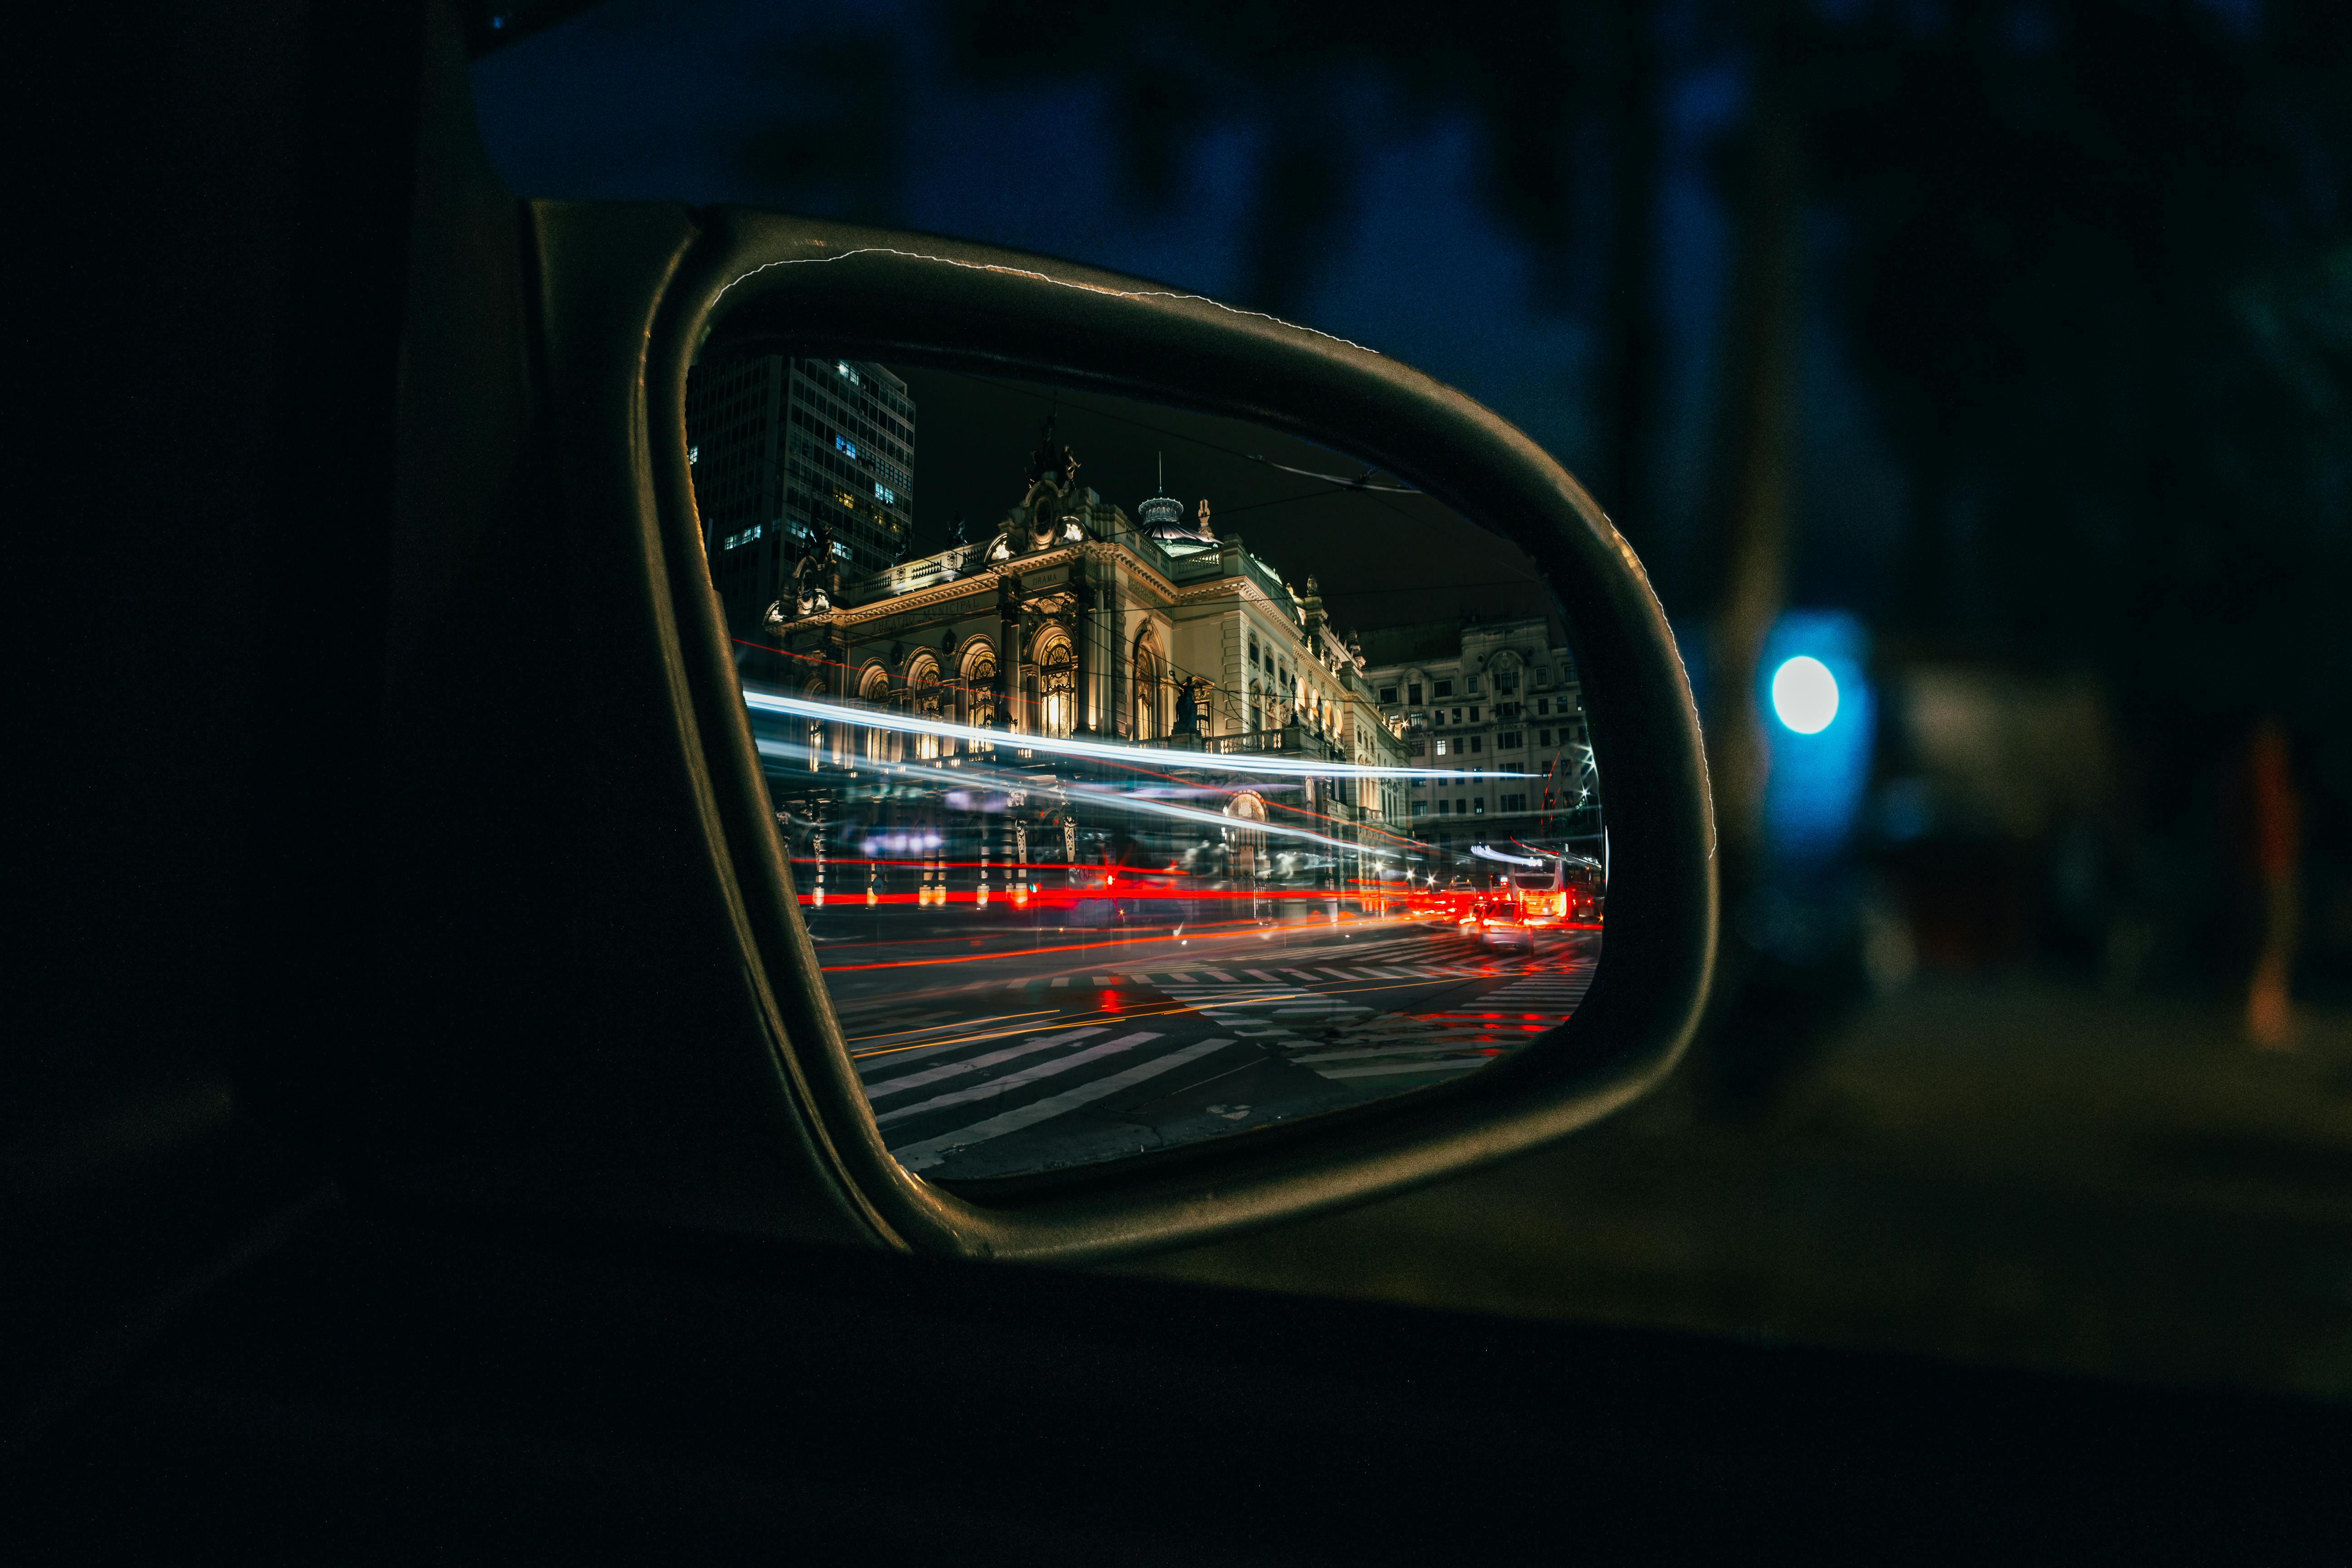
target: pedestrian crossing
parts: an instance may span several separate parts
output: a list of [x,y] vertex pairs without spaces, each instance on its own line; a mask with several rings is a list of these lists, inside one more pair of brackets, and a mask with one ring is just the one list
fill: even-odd
[[1294,1056],[1291,1060],[1335,1081],[1452,1076],[1478,1068],[1551,1029],[1571,1016],[1590,988],[1592,966],[1589,963],[1571,971],[1526,975],[1457,1006],[1429,1012],[1381,1014],[1341,1034],[1323,1047]]
[[[1490,963],[1410,963],[1289,966],[1272,970],[1254,968],[1240,970],[1198,968],[1136,970],[1087,976],[1082,984],[1094,988],[1113,988],[1127,985],[1244,985],[1251,983],[1311,984],[1372,980],[1425,979],[1476,979],[1527,973],[1524,968],[1505,970]],[[965,993],[997,991],[1013,994],[1066,989],[1080,983],[1073,976],[1034,976],[1007,980],[978,978],[957,988]]]
[[844,1011],[845,1030],[883,1142],[908,1170],[993,1171],[1061,1163],[1046,1155],[1098,1147],[1106,1138],[1202,1135],[1169,1131],[1169,1119],[1236,1114],[1227,1106],[1192,1107],[1191,1091],[1251,1068],[1277,1074],[1234,1079],[1265,1116],[1275,1103],[1304,1103],[1287,1083],[1321,1084],[1342,1103],[1459,1077],[1525,1044],[1574,1013],[1592,981],[1593,955],[1570,952],[1506,962],[1420,932],[1391,952],[1379,942],[1329,949],[1217,955],[1216,962],[974,981],[943,990],[900,990]]
[[915,1142],[891,1146],[891,1152],[907,1170],[919,1172],[941,1164],[951,1152],[1034,1126],[1142,1083],[1145,1079],[1181,1068],[1235,1043],[1225,1039],[1207,1039],[988,1118],[979,1122]]
[[1310,989],[1298,984],[1281,981],[1221,984],[1171,981],[1160,986],[1164,994],[1194,1009],[1216,1027],[1264,1047],[1287,1054],[1308,1042],[1300,1030],[1336,1028],[1370,1016],[1374,1010],[1366,1004]]

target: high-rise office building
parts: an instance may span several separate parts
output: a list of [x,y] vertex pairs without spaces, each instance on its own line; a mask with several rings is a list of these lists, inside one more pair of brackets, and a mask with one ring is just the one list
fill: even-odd
[[713,581],[737,635],[758,635],[768,606],[782,597],[796,562],[820,523],[829,528],[841,574],[847,580],[881,571],[904,555],[912,524],[915,405],[902,379],[872,362],[810,359],[772,353],[746,353],[696,365],[689,378],[687,410],[695,485]]

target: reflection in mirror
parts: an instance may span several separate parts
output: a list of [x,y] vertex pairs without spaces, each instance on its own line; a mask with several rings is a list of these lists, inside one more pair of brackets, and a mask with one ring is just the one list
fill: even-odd
[[1589,987],[1600,951],[1609,860],[1578,672],[1558,609],[1523,554],[1391,477],[1331,450],[1255,425],[1092,393],[834,357],[751,338],[708,345],[689,381],[689,444],[705,539],[794,884],[838,1020],[885,1142],[905,1168],[936,1178],[1004,1176],[1087,1164],[1234,1133],[1461,1079],[1559,1026]]

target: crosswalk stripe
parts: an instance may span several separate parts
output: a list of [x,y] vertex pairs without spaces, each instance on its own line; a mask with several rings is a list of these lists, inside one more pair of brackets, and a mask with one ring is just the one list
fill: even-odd
[[944,1151],[993,1138],[1045,1121],[1165,1072],[1177,1068],[1236,1042],[1224,1037],[1203,1041],[1037,1101],[1002,1113],[969,1127],[891,1151],[906,1170],[918,1171],[940,1163]]
[[1341,1079],[1415,1072],[1444,1072],[1465,1071],[1486,1064],[1484,1058],[1475,1059],[1456,1059],[1422,1063],[1390,1063],[1317,1070],[1326,1079]]
[[1013,1089],[1160,1037],[1157,1032],[1141,1032],[1092,1045],[1064,1057],[1001,1078],[931,1098],[915,1105],[900,1108],[876,1117],[877,1125],[885,1125],[950,1106],[998,1097]]
[[1422,1039],[1410,1043],[1331,1051],[1320,1051],[1295,1056],[1291,1059],[1299,1065],[1317,1066],[1327,1062],[1357,1061],[1391,1058],[1460,1047],[1443,1041]]
[[1052,1036],[866,1085],[867,1099],[871,1100],[976,1071],[999,1063],[1075,1042],[1087,1037],[1108,1032],[1106,1026],[1090,1026]]

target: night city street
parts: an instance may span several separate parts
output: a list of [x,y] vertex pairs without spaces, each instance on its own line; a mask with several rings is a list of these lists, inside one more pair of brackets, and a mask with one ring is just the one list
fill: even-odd
[[[713,572],[773,818],[835,1013],[887,1144],[905,1170],[943,1179],[1031,1174],[1202,1142],[1454,1080],[1554,1029],[1580,1002],[1601,953],[1608,847],[1576,653],[1524,556],[1416,489],[1273,429],[1141,401],[794,352],[755,321],[705,343],[689,388],[689,430]],[[1403,558],[1441,552],[1479,574],[1449,592],[1326,600],[1320,573],[1346,560],[1318,520],[1334,516]],[[918,543],[916,500],[953,523]]]
[[[946,919],[917,924],[916,910],[879,921],[856,910],[812,921],[834,1001],[887,1144],[908,1168],[938,1177],[984,1176],[1092,1162],[1266,1124],[1458,1077],[1563,1021],[1584,995],[1600,942],[1597,933],[1561,932],[1530,951],[1418,921],[1360,918],[1228,923],[1179,935],[1108,936],[1077,928],[996,923],[981,938]],[[880,937],[841,929],[880,926]]]

